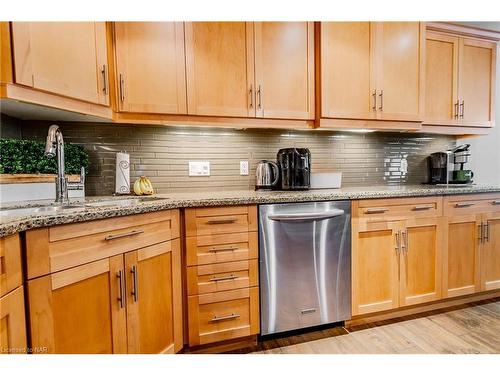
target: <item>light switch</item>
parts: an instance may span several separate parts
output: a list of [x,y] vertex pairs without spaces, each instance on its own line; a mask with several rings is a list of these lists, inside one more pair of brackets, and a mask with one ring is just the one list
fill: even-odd
[[249,162],[247,161],[240,161],[240,175],[249,175]]
[[210,176],[210,162],[208,161],[189,161],[189,176]]

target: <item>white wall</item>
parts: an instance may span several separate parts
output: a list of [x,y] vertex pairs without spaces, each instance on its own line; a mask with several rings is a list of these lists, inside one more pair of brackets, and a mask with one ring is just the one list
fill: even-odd
[[[460,140],[456,143],[460,144],[467,143],[471,144],[471,158],[470,169],[474,171],[474,182],[482,184],[490,184],[500,186],[500,45],[497,49],[497,65],[496,70],[497,74],[496,85],[495,108],[495,127],[487,136],[479,136],[472,138]],[[486,23],[472,22],[464,23],[469,24],[475,26],[500,30],[500,23],[496,22]]]

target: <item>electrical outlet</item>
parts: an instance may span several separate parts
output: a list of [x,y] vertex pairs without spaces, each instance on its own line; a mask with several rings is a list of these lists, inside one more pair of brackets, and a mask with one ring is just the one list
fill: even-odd
[[249,162],[247,161],[240,161],[240,175],[249,175]]
[[210,162],[208,161],[189,161],[189,176],[210,176]]

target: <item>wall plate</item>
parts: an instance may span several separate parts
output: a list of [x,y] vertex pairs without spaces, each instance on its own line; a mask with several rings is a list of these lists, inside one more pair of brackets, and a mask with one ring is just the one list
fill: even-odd
[[240,161],[240,175],[249,175],[249,162],[247,161]]
[[208,161],[189,161],[189,176],[210,176],[210,162]]

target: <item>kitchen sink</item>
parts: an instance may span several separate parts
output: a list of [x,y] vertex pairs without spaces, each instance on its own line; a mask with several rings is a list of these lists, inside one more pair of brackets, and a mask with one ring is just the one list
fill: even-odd
[[145,197],[141,198],[134,198],[118,199],[114,199],[102,200],[90,203],[85,204],[86,207],[125,207],[134,206],[138,204],[143,203],[159,201],[168,199],[170,198],[152,197]]
[[67,210],[84,209],[84,205],[68,205],[66,206],[53,206],[31,207],[20,208],[4,209],[0,209],[0,217],[18,217],[30,215],[46,215],[56,213],[63,212]]

